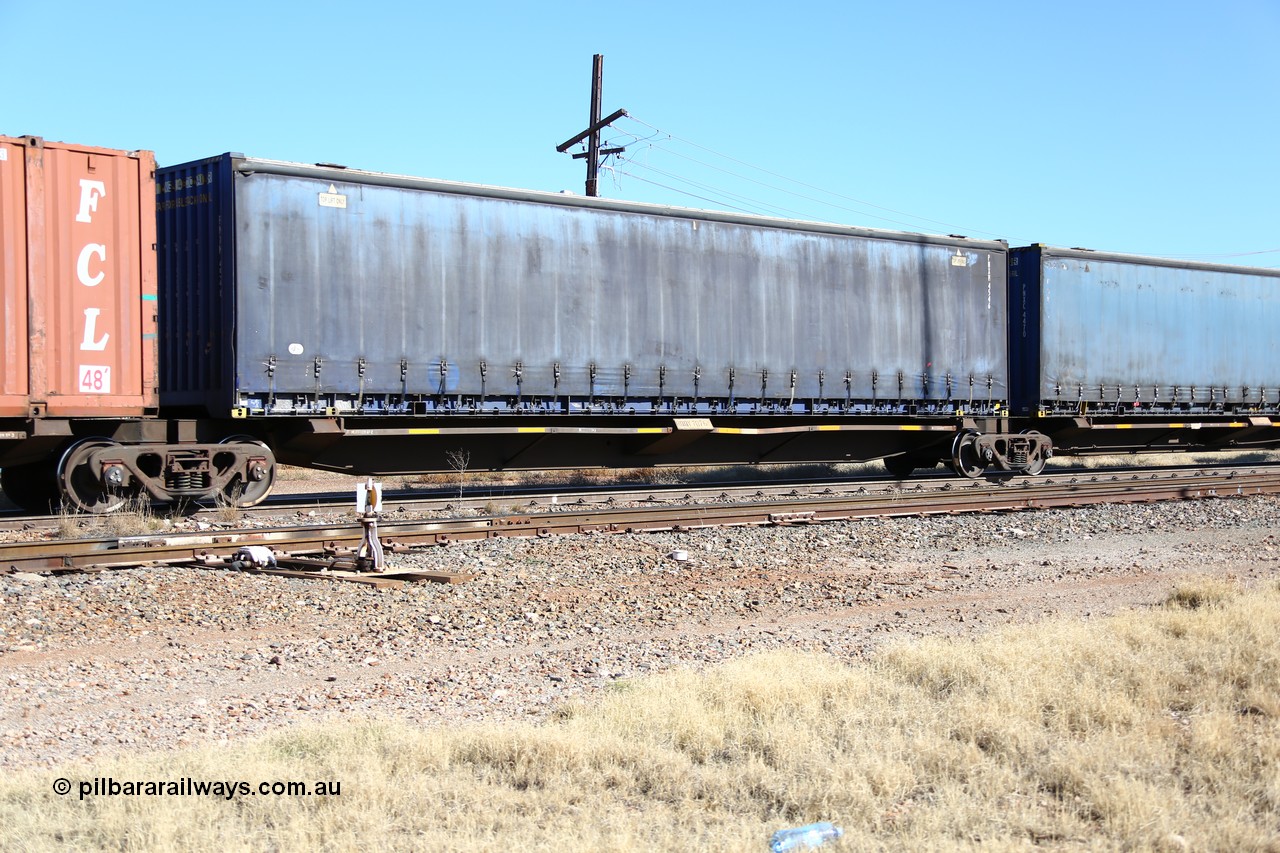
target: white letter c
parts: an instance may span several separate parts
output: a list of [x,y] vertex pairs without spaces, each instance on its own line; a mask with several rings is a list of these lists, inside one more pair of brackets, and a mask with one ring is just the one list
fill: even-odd
[[99,271],[96,276],[91,276],[89,270],[89,263],[92,256],[96,255],[100,261],[105,262],[106,258],[106,245],[89,243],[85,246],[80,253],[77,265],[77,274],[80,283],[89,287],[97,286],[105,277],[105,273]]

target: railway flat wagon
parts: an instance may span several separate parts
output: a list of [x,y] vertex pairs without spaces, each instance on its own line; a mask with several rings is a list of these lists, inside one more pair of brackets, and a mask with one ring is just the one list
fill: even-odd
[[1280,439],[1280,270],[1198,263],[1036,245],[1010,250],[1010,340],[1013,413],[1051,436],[1056,447],[1073,453],[1273,447]]
[[1006,251],[1005,243],[861,229],[449,182],[226,155],[162,169],[157,178],[162,309],[162,401],[167,410],[242,421],[246,434],[262,437],[284,462],[363,473],[446,471],[462,457],[475,469],[779,462],[889,458],[902,468],[949,458],[958,437],[1001,431],[1007,402]]

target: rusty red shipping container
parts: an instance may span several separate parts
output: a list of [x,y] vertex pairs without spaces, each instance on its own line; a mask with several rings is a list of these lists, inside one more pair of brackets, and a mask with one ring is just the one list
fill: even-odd
[[147,151],[132,152],[51,142],[35,137],[0,137],[0,271],[3,275],[0,307],[0,418],[130,417],[154,414],[157,407],[156,290],[154,155]]

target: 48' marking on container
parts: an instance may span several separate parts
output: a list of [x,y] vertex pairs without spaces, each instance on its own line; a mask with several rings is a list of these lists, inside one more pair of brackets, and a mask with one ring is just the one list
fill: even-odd
[[111,394],[111,367],[107,365],[80,365],[77,369],[79,380],[79,391],[88,394]]

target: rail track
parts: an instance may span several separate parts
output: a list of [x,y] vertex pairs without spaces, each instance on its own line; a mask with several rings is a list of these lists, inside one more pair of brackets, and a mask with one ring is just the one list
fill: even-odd
[[[701,490],[678,488],[679,498],[639,498],[640,506],[608,506],[620,502],[617,494],[605,495],[596,503],[556,504],[549,511],[399,521],[385,516],[380,523],[382,541],[389,551],[489,538],[674,531],[720,526],[814,524],[868,517],[1017,511],[1096,504],[1236,497],[1280,493],[1280,469],[1256,466],[1245,469],[1187,470],[1125,474],[1079,473],[995,483],[958,481],[953,478],[920,481],[907,488],[877,490],[864,483],[854,491],[838,494],[829,486],[813,493],[769,494],[757,486],[746,486],[732,496],[722,486]],[[361,526],[353,520],[241,530],[208,530],[133,536],[9,543],[0,545],[0,571],[51,572],[84,571],[178,563],[223,564],[244,545],[267,545],[281,555],[283,564],[294,558],[307,566],[303,571],[279,570],[308,576],[325,561],[350,560],[363,535]],[[371,577],[346,572],[342,576],[374,583],[393,574]],[[426,579],[455,582],[466,578],[444,574]]]
[[[976,484],[941,471],[935,476],[919,475],[907,480],[876,474],[775,479],[709,481],[701,483],[571,484],[560,486],[506,484],[391,491],[384,492],[384,514],[415,515],[447,513],[479,513],[494,515],[561,510],[573,506],[621,505],[641,503],[690,503],[758,500],[771,497],[797,498],[812,494],[839,494],[970,487]],[[188,517],[215,521],[227,513],[238,519],[270,519],[293,515],[315,515],[347,511],[353,502],[351,489],[292,494],[280,493],[252,508],[227,509],[213,505],[192,505],[184,515]],[[1054,482],[1096,481],[1107,477],[1136,478],[1187,476],[1235,476],[1261,472],[1271,467],[1280,472],[1280,463],[1235,463],[1189,466],[1185,465],[1103,468],[1064,468],[1048,471],[1033,481]],[[0,513],[0,533],[21,530],[53,530],[67,520],[67,516],[30,514],[14,511]],[[994,476],[977,484],[1019,486],[1024,479]],[[88,521],[99,517],[81,516]],[[353,485],[362,478],[352,477]]]

